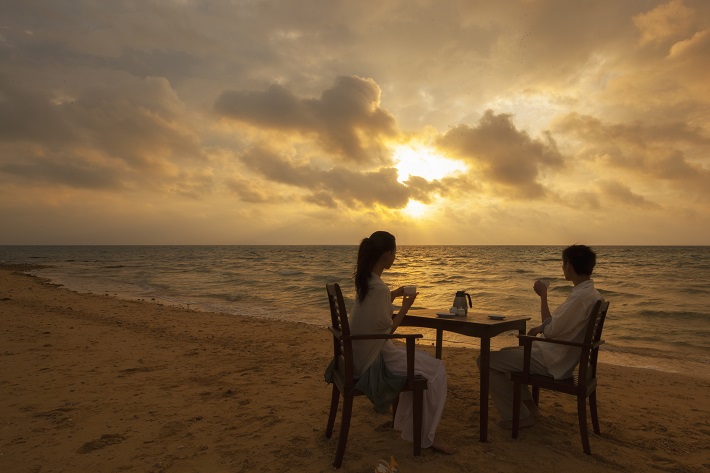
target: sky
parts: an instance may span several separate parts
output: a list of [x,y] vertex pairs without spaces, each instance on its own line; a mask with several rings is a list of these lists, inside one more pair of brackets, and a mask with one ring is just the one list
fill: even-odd
[[375,230],[390,230],[401,244],[523,245],[710,245],[710,2],[703,0],[458,0],[120,0],[3,0],[0,4],[0,244],[356,244]]

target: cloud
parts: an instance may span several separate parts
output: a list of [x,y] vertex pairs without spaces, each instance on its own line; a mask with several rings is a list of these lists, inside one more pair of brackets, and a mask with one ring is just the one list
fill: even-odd
[[710,149],[710,138],[703,129],[689,125],[684,122],[670,121],[664,124],[648,124],[638,121],[633,123],[613,124],[606,124],[599,118],[572,113],[555,122],[554,129],[558,132],[577,139],[582,143],[580,154],[590,159],[599,160],[604,166],[623,170],[637,178],[671,183],[684,193],[698,196],[709,195],[710,169],[698,162],[690,161],[683,149]]
[[677,39],[688,32],[694,20],[694,12],[684,4],[683,0],[673,0],[658,6],[647,12],[639,14],[633,17],[634,24],[641,34],[639,42],[643,45],[648,44],[656,44]]
[[[554,243],[570,239],[566,226],[593,233],[585,223],[591,218],[614,214],[617,224],[598,233],[604,241],[637,243],[701,241],[710,223],[710,124],[707,111],[710,104],[710,2],[704,0],[463,2],[443,0],[356,2],[305,0],[299,2],[210,0],[125,2],[5,0],[0,5],[0,217],[16,242],[39,240],[32,234],[50,221],[46,235],[60,235],[64,221],[91,229],[98,215],[115,225],[106,233],[135,241],[202,243],[270,232],[273,242],[312,241],[308,234],[324,228],[346,241],[364,226],[408,221],[411,242]],[[469,171],[430,181],[424,171],[401,184],[393,167],[397,147],[418,144],[466,163]],[[465,211],[483,240],[470,227],[444,235],[438,230]],[[400,211],[413,199],[430,207],[416,223]],[[181,235],[182,221],[191,218],[194,239]],[[143,211],[148,226],[139,238],[134,229]]]
[[646,199],[645,197],[635,193],[627,186],[619,182],[611,180],[605,180],[597,183],[597,185],[605,196],[609,198],[615,204],[619,204],[643,208],[659,208],[659,205]]
[[511,195],[523,198],[542,198],[547,190],[538,180],[542,168],[559,169],[564,166],[564,158],[558,150],[555,142],[550,134],[545,134],[542,140],[534,140],[524,131],[516,129],[510,114],[496,114],[491,110],[487,110],[477,126],[459,125],[446,132],[438,142],[438,146],[474,165],[474,172],[481,172],[479,180],[506,188]]
[[[166,80],[158,78],[140,79],[106,87],[97,87],[85,90],[75,96],[57,91],[41,91],[24,88],[6,80],[0,80],[0,172],[24,179],[26,183],[39,182],[86,188],[117,188],[150,183],[156,187],[183,179],[190,173],[182,167],[203,167],[207,162],[196,133],[184,124],[184,106]],[[204,179],[204,170],[194,172]]]
[[710,50],[710,30],[706,29],[695,33],[690,38],[679,41],[672,46],[668,55],[668,59],[678,59],[684,57],[690,59],[707,60],[708,51]]
[[252,180],[246,179],[240,176],[236,176],[225,179],[225,184],[228,189],[237,195],[242,202],[256,204],[272,203],[276,201],[273,196],[263,184],[256,183]]
[[241,161],[251,169],[257,172],[269,181],[299,188],[306,191],[309,196],[305,199],[309,202],[329,207],[336,201],[349,205],[357,204],[362,206],[379,205],[391,208],[401,208],[407,205],[410,194],[409,188],[397,181],[398,176],[396,168],[384,167],[370,171],[359,172],[342,167],[335,167],[325,170],[316,168],[307,163],[295,163],[269,150],[262,148],[252,148],[241,156]]
[[470,196],[474,195],[482,191],[481,186],[466,175],[458,175],[448,176],[438,180],[428,180],[422,177],[416,176],[410,176],[405,183],[410,193],[410,198],[425,204],[431,203],[437,198],[455,197],[460,195],[464,191]]
[[247,123],[256,127],[314,135],[325,150],[335,153],[345,160],[369,163],[383,161],[385,156],[378,140],[397,136],[396,123],[391,114],[380,107],[381,90],[374,80],[340,75],[331,88],[326,89],[318,99],[298,98],[283,86],[276,84],[261,92],[243,91],[230,91],[221,93],[215,102],[214,109],[222,117]]

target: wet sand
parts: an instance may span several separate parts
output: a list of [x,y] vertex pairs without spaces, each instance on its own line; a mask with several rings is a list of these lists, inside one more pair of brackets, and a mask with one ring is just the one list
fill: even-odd
[[[145,301],[126,301],[104,294],[78,294],[7,268],[0,270],[0,468],[1,472],[242,472],[331,471],[340,420],[332,439],[324,436],[331,387],[323,381],[322,373],[332,353],[329,332],[323,327],[202,312]],[[395,457],[401,472],[506,472],[550,470],[562,472],[646,471],[703,472],[710,468],[710,372],[687,375],[601,364],[598,394],[602,436],[590,435],[592,456],[582,453],[574,399],[547,392],[541,394],[541,418],[535,427],[521,431],[518,441],[496,426],[493,410],[488,444],[478,442],[478,383],[475,365],[476,350],[446,347],[444,353],[450,388],[439,432],[460,451],[451,457],[426,449],[420,458],[411,456],[411,445],[399,439],[399,433],[383,426],[389,417],[375,413],[366,398],[357,398],[342,472],[373,472],[378,460]]]

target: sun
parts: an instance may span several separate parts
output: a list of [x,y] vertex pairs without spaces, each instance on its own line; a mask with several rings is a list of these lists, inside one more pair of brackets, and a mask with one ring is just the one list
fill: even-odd
[[414,200],[409,200],[407,205],[402,211],[407,215],[414,218],[419,218],[425,216],[428,210],[428,206],[418,201]]
[[461,162],[447,158],[437,153],[434,149],[424,146],[418,146],[402,145],[396,147],[393,154],[393,158],[395,162],[395,167],[398,171],[398,181],[403,184],[412,176],[422,177],[428,181],[440,179],[448,175],[458,172],[462,172],[466,170],[466,166]]
[[[443,156],[432,148],[424,145],[410,145],[398,145],[393,152],[394,167],[398,170],[398,181],[404,185],[413,176],[420,177],[428,181],[438,180],[450,175],[467,171],[466,166],[461,162]],[[419,201],[410,199],[406,207],[402,209],[403,213],[413,218],[422,218],[432,211],[432,206]]]

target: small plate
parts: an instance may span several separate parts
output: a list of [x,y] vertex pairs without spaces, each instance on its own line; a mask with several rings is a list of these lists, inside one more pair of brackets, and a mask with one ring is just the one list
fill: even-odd
[[441,318],[452,318],[459,317],[455,314],[453,314],[449,312],[437,312],[436,315]]
[[494,314],[488,316],[488,318],[492,320],[504,320],[505,318],[505,316],[501,315],[492,315]]

